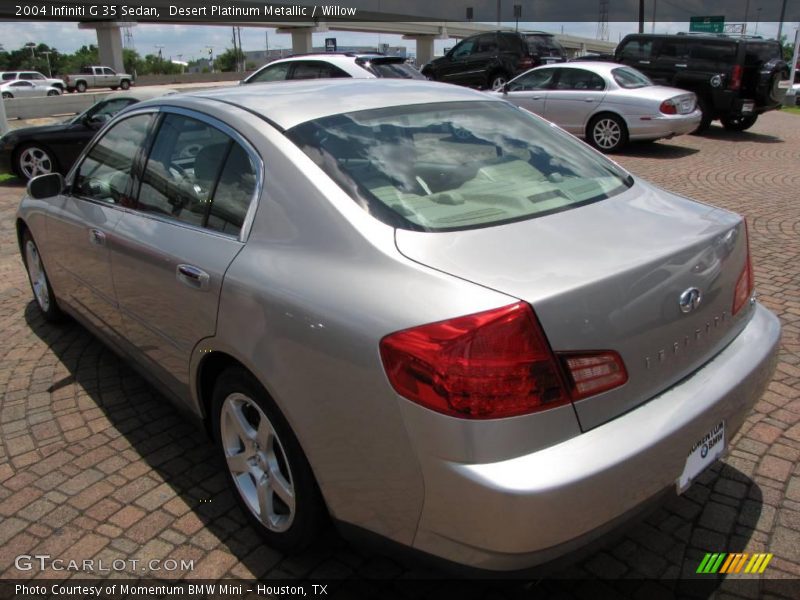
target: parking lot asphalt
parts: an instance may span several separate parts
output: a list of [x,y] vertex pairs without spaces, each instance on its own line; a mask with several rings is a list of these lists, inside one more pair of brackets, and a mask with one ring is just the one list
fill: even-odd
[[[0,578],[64,578],[65,572],[17,569],[16,556],[42,554],[77,560],[127,561],[123,571],[95,575],[207,578],[319,578],[386,581],[436,575],[439,571],[345,542],[331,532],[303,554],[288,557],[262,544],[237,508],[207,438],[121,360],[75,322],[51,326],[38,316],[19,255],[13,217],[24,187],[16,179],[0,183],[0,457]],[[758,299],[781,317],[783,334],[777,372],[723,461],[710,470],[682,496],[671,498],[650,516],[573,564],[551,572],[564,580],[530,583],[560,597],[594,597],[598,589],[617,589],[619,579],[639,580],[629,591],[637,597],[669,597],[675,592],[679,577],[693,577],[706,552],[774,553],[764,575],[710,576],[719,597],[789,597],[800,592],[800,302],[800,116],[774,113],[762,117],[750,131],[734,135],[715,125],[705,136],[682,136],[669,141],[634,146],[613,158],[632,172],[672,191],[742,213],[748,218]],[[141,565],[152,559],[194,560],[193,570],[141,572]],[[759,579],[749,589],[736,585],[744,578]],[[607,582],[587,587],[586,578],[609,578]]]

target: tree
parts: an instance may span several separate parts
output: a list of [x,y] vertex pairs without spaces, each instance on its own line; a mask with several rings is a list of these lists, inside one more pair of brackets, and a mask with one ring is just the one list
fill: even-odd
[[243,52],[229,48],[222,53],[217,55],[214,61],[215,69],[222,71],[236,71],[238,66],[244,59]]

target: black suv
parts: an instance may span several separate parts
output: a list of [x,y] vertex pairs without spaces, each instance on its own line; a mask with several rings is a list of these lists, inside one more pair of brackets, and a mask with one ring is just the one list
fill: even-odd
[[707,129],[713,119],[720,119],[726,130],[745,131],[754,124],[760,113],[780,108],[788,86],[789,69],[782,57],[782,50],[778,41],[752,37],[734,37],[717,34],[687,34],[665,35],[632,34],[625,37],[616,48],[615,61],[637,68],[650,77],[654,82],[688,90],[696,93],[703,116],[698,132]]
[[481,88],[498,89],[515,76],[534,67],[549,63],[566,61],[565,49],[557,42],[552,34],[540,32],[502,32],[498,31],[475,35],[464,39],[443,56],[432,61],[422,67],[422,74],[433,80]]

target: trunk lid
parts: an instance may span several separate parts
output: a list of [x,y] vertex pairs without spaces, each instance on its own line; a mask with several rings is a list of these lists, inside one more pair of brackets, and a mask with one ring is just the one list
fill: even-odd
[[[554,352],[610,350],[620,353],[630,377],[623,386],[580,400],[574,404],[582,429],[586,431],[634,408],[693,372],[717,353],[741,331],[750,312],[749,304],[733,317],[731,311],[736,282],[746,262],[747,247],[744,224],[740,216],[679,197],[638,181],[629,191],[600,202],[527,221],[464,231],[429,233],[397,229],[396,238],[397,250],[412,260],[529,302],[533,307]],[[699,289],[702,300],[692,311],[683,313],[678,300],[690,287]]]

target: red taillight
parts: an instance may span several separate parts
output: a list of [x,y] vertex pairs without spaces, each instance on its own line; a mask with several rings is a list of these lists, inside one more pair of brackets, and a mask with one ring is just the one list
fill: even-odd
[[519,70],[526,70],[534,67],[535,65],[534,60],[530,57],[524,57],[519,60],[518,65]]
[[742,66],[737,64],[733,68],[729,85],[729,89],[734,90],[739,90],[741,86],[742,80]]
[[749,240],[749,236],[746,222],[745,220],[744,227],[747,253],[744,267],[737,280],[732,308],[732,315],[735,315],[747,302],[752,295],[754,290],[754,279],[752,267]]
[[387,336],[379,342],[382,361],[391,385],[400,395],[427,408],[456,417],[474,419],[488,419],[521,415],[565,404],[570,400],[561,379],[555,358],[530,306],[522,301],[509,306],[400,331]]
[[627,382],[628,376],[622,359],[617,352],[610,351],[604,351],[593,353],[566,353],[561,355],[562,361],[571,380],[571,392],[573,400],[577,400],[615,388]]
[[677,107],[673,100],[666,100],[661,103],[659,108],[660,112],[664,114],[677,114]]

